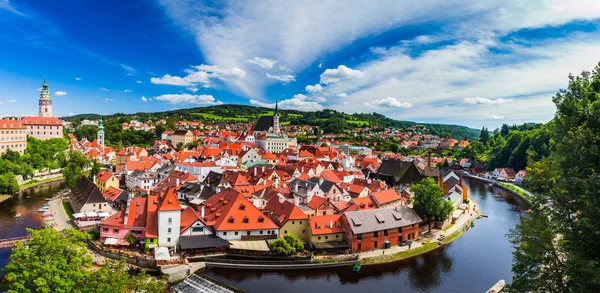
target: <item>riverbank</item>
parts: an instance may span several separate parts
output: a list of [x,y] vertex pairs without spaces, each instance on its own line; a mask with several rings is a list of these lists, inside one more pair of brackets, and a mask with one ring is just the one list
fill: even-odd
[[[495,180],[488,179],[476,176],[469,174],[464,174],[463,172],[463,176],[487,183],[490,183],[512,194],[526,202],[530,205],[532,203],[530,198],[534,195],[532,194],[527,191],[512,184],[501,182],[504,184],[501,184]],[[508,186],[518,188],[522,193],[526,193],[528,195],[526,196],[524,195],[508,187]],[[507,186],[503,185],[506,184]]]
[[40,180],[33,180],[26,183],[22,185],[20,185],[20,190],[18,191],[21,191],[34,187],[45,184],[54,182],[63,181],[65,180],[64,176],[62,176],[58,177]]
[[[406,246],[402,247],[394,247],[390,249],[380,250],[382,249],[371,251],[372,252],[360,253],[365,255],[359,255],[360,263],[364,265],[375,265],[395,262],[417,256],[422,255],[445,246],[457,239],[461,235],[469,229],[463,229],[463,227],[470,227],[480,213],[479,206],[473,199],[469,197],[469,209],[466,215],[462,217],[448,229],[432,232],[430,237],[425,240],[423,239],[413,242],[414,248],[408,249]],[[439,242],[437,239],[444,234],[445,238]],[[420,242],[421,246],[416,247]],[[473,207],[476,207],[473,213]]]
[[5,201],[11,198],[12,196],[13,195],[3,194],[1,195],[0,196],[0,204]]

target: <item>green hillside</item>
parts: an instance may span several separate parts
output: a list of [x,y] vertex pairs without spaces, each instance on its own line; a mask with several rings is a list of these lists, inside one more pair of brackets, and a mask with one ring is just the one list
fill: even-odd
[[[360,113],[349,114],[327,109],[326,110],[305,112],[296,110],[279,110],[281,124],[300,125],[312,125],[326,133],[343,133],[356,128],[372,126],[377,126],[376,131],[381,131],[385,128],[392,128],[404,130],[412,126],[417,126],[425,133],[443,136],[449,136],[459,139],[478,139],[479,130],[457,125],[433,124],[427,124],[395,120],[376,113]],[[196,121],[204,121],[208,123],[229,122],[245,122],[252,123],[262,116],[273,115],[273,109],[243,105],[226,104],[222,105],[181,109],[161,112],[124,114],[120,113],[104,116],[106,118],[115,117],[145,121],[149,119],[154,121],[164,119],[171,121],[183,120]],[[82,114],[74,116],[62,118],[66,120],[97,119],[101,116],[94,114]]]

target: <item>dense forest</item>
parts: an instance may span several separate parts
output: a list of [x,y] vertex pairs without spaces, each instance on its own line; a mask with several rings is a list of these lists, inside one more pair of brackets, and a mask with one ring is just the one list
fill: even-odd
[[[425,124],[391,119],[376,113],[348,114],[328,109],[326,110],[305,112],[294,110],[279,110],[280,122],[284,124],[299,125],[309,125],[314,126],[325,133],[344,133],[350,130],[367,126],[378,126],[377,130],[381,131],[385,128],[392,128],[403,130],[411,126],[418,126],[424,133],[442,136],[448,136],[459,139],[476,139],[479,131],[463,126],[439,124]],[[240,122],[254,123],[260,116],[273,115],[273,109],[252,106],[227,104],[215,106],[188,108],[162,112],[129,114],[117,113],[112,115],[104,116],[105,121],[115,117],[123,122],[128,122],[133,118],[141,121],[166,119],[172,126],[175,121],[183,120],[192,121],[203,121],[207,123]],[[63,118],[70,121],[79,121],[83,119],[97,119],[101,117],[96,114],[82,114]],[[121,140],[125,146],[126,141]]]
[[[105,132],[105,144],[108,146],[112,146],[116,149],[120,149],[124,147],[128,147],[132,145],[143,146],[151,146],[156,139],[160,138],[160,134],[168,128],[160,125],[156,128],[156,131],[149,131],[123,130],[122,123],[129,123],[131,119],[124,117],[115,117],[109,119],[103,120],[103,124]],[[98,127],[90,125],[76,127],[74,134],[78,140],[85,138],[92,142],[97,137]],[[175,129],[173,124],[171,129]]]

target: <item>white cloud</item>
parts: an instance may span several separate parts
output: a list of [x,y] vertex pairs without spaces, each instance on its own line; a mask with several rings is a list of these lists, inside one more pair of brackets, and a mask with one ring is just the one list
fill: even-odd
[[198,88],[193,86],[194,87],[189,87],[185,89],[194,93],[195,93],[200,90]]
[[67,95],[67,92],[63,91],[56,91],[55,94],[57,96],[63,96]]
[[486,114],[486,117],[494,119],[504,119],[504,116],[501,115],[491,114],[492,115]]
[[[306,96],[299,94],[291,98],[292,99],[282,100],[278,102],[278,107],[282,109],[290,109],[304,111],[314,111],[321,110],[325,107],[316,102],[306,100]],[[250,104],[269,108],[274,108],[276,103],[266,103],[255,100],[250,100]]]
[[339,65],[337,69],[327,69],[320,75],[321,83],[326,84],[334,83],[346,79],[353,79],[360,78],[364,77],[364,73],[358,70],[354,70],[343,65]]
[[272,75],[268,73],[265,75],[270,79],[272,79],[280,81],[284,83],[288,83],[294,81],[295,81],[295,76],[286,74],[284,75]]
[[69,116],[72,116],[76,114],[73,112],[69,112]]
[[141,99],[143,102],[147,102],[149,100],[144,96],[142,96]]
[[187,104],[212,105],[216,105],[223,104],[223,102],[217,100],[211,95],[202,95],[180,94],[166,94],[155,97],[155,100],[164,101],[169,103],[173,105],[182,103]]
[[339,93],[337,94],[336,95],[336,96],[342,98],[346,98],[348,95],[345,93]]
[[79,77],[76,77],[74,79],[77,81],[83,80]]
[[314,85],[307,85],[305,88],[306,91],[312,93],[320,92],[324,89],[323,88],[320,84],[316,84]]
[[411,108],[412,106],[410,103],[406,102],[401,102],[396,99],[397,98],[391,97],[384,97],[386,98],[376,99],[371,102],[366,102],[362,103],[366,106],[371,107],[381,107],[400,108]]
[[14,100],[10,100],[7,102],[11,103],[15,103],[18,101],[16,100],[12,99]]
[[129,89],[128,89],[124,89],[123,92],[125,93],[129,93],[133,91]]
[[104,91],[109,91],[111,90],[106,88],[100,87],[99,90]]
[[185,77],[173,76],[167,74],[159,78],[152,77],[150,81],[154,84],[162,84],[180,86],[189,86],[201,84],[207,88],[210,84],[210,79],[214,78],[225,81],[230,80],[237,80],[242,78],[246,75],[245,71],[238,68],[231,68],[227,69],[217,66],[203,64],[184,70],[189,75],[183,76]]
[[276,61],[271,59],[265,58],[255,57],[251,59],[248,59],[246,62],[258,65],[259,66],[266,69],[272,69]]
[[136,83],[141,84],[144,82],[140,80],[136,80]]
[[125,64],[121,64],[121,68],[125,70],[127,72],[127,76],[131,76],[135,75],[136,71],[134,68]]
[[463,99],[463,102],[469,104],[480,104],[499,105],[514,101],[511,99],[506,99],[502,98],[492,99],[478,97],[472,98],[473,97],[468,97]]
[[110,98],[105,98],[105,101],[111,102],[116,101],[114,99]]
[[25,14],[17,10],[15,7],[11,5],[9,0],[0,0],[0,9],[8,10],[9,11],[20,16],[26,16]]

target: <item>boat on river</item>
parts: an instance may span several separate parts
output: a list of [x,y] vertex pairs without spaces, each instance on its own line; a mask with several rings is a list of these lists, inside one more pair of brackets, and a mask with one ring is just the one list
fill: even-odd
[[36,211],[38,212],[47,212],[48,210],[48,208],[41,208]]
[[17,213],[14,217],[15,218],[20,218],[21,217],[21,213]]
[[353,272],[359,272],[362,266],[360,263],[355,263],[352,269]]

